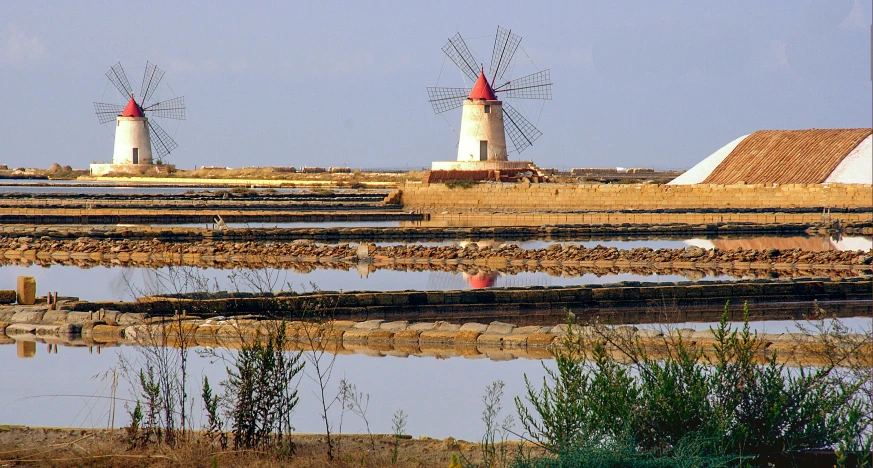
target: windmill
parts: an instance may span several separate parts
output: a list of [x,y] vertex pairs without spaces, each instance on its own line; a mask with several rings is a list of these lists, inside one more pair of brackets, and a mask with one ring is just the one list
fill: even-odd
[[119,62],[111,67],[106,76],[122,95],[129,99],[126,106],[95,102],[94,107],[100,124],[116,121],[115,143],[113,157],[113,165],[153,165],[153,153],[157,154],[158,161],[163,161],[178,145],[174,140],[154,119],[155,117],[179,120],[184,120],[186,109],[183,96],[159,102],[150,102],[160,83],[165,72],[150,62],[146,64],[139,95],[135,95],[124,70]]
[[[550,100],[552,96],[549,68],[517,79],[504,79],[505,75],[519,46],[521,38],[510,30],[498,26],[492,53],[488,76],[475,59],[459,32],[441,48],[466,77],[476,84],[471,88],[427,87],[429,100],[436,115],[463,106],[458,148],[458,161],[471,162],[507,162],[507,152],[506,137],[507,133],[516,152],[521,153],[543,134],[514,107],[508,102],[499,100],[498,96],[508,98]],[[464,166],[471,168],[495,165],[478,163]],[[434,162],[434,169],[438,168],[438,162]],[[445,167],[456,168],[457,164]]]

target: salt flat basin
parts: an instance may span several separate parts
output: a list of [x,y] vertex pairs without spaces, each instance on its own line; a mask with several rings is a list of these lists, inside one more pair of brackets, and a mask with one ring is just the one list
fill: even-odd
[[[448,272],[376,270],[363,277],[355,270],[339,270],[317,269],[307,273],[273,269],[259,270],[226,270],[192,267],[172,268],[96,267],[84,269],[72,266],[53,265],[47,268],[41,267],[6,266],[0,269],[0,288],[13,289],[19,276],[32,276],[36,279],[38,295],[49,291],[58,292],[60,296],[74,296],[86,300],[129,300],[144,294],[177,292],[172,280],[173,272],[190,274],[205,281],[210,289],[255,292],[258,288],[243,277],[249,271],[257,280],[269,284],[271,289],[276,290],[292,288],[297,291],[311,291],[314,285],[323,290],[379,290],[390,291],[414,289],[421,290],[446,290],[511,286],[559,286],[613,283],[623,281],[673,282],[688,280],[680,275],[655,275],[619,274],[598,276],[593,274],[587,274],[572,278],[556,277],[543,272],[532,273],[526,272],[513,275],[489,274],[487,278],[482,276]],[[711,277],[707,276],[699,279],[714,280],[732,279],[727,276]]]

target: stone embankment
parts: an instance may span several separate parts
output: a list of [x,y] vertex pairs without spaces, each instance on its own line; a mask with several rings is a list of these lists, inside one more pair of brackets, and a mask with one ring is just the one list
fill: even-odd
[[[549,359],[569,329],[568,324],[523,326],[499,321],[454,323],[446,321],[411,322],[406,320],[368,320],[364,321],[332,320],[318,322],[269,320],[263,317],[207,318],[184,316],[153,318],[141,313],[122,313],[115,311],[77,312],[24,307],[5,311],[0,308],[0,342],[30,343],[40,341],[56,345],[104,347],[121,345],[150,346],[154,345],[216,347],[238,349],[245,343],[265,338],[282,327],[293,348],[305,351],[316,349],[338,354],[359,353],[375,356],[423,356],[481,358],[503,360],[520,358]],[[651,358],[661,355],[680,338],[688,346],[698,346],[711,352],[716,339],[711,331],[662,325],[655,327],[574,327],[572,332],[591,342],[605,338],[633,340],[646,348]],[[776,351],[781,361],[790,364],[823,365],[819,344],[813,336],[794,333],[757,335],[765,345],[758,352],[757,359],[763,363]],[[848,334],[841,345],[856,346],[868,337]],[[857,352],[869,357],[873,348],[861,345]],[[26,348],[20,357],[29,357]],[[618,353],[617,349],[610,347],[610,351]]]
[[350,244],[316,244],[308,241],[282,242],[237,242],[204,240],[198,243],[164,242],[159,240],[61,239],[21,237],[17,238],[1,237],[0,242],[0,264],[68,265],[82,267],[105,265],[157,268],[168,266],[199,266],[228,269],[246,267],[252,268],[275,267],[303,272],[319,269],[362,269],[366,272],[381,269],[408,271],[449,271],[473,274],[496,272],[507,274],[542,271],[558,276],[576,276],[588,273],[601,274],[628,272],[640,274],[677,273],[697,279],[707,275],[747,276],[751,273],[763,276],[810,276],[810,270],[841,276],[861,275],[872,268],[873,252],[831,250],[814,252],[800,250],[706,249],[692,246],[684,249],[664,249],[638,248],[627,250],[600,246],[589,248],[572,243],[555,244],[539,249],[523,249],[513,243],[496,246],[472,244],[447,246]]
[[812,252],[799,249],[780,250],[773,248],[763,250],[738,248],[729,250],[708,249],[692,246],[681,249],[654,249],[647,247],[624,249],[603,246],[589,247],[573,243],[556,243],[539,249],[525,249],[510,243],[493,246],[470,242],[463,245],[449,245],[435,246],[411,244],[386,245],[366,244],[317,244],[311,241],[277,242],[238,242],[207,240],[195,243],[183,242],[165,242],[159,239],[144,240],[79,238],[74,240],[45,237],[0,237],[0,250],[6,258],[65,259],[109,259],[130,260],[163,259],[171,262],[178,257],[181,261],[203,259],[215,262],[230,261],[235,257],[251,258],[260,263],[309,259],[313,262],[355,261],[364,259],[401,261],[405,259],[423,263],[546,265],[558,263],[589,262],[617,265],[647,265],[669,263],[735,264],[740,263],[778,265],[870,265],[873,260],[873,252],[831,250]]
[[402,212],[393,207],[376,207],[365,210],[354,209],[346,211],[287,211],[283,209],[233,210],[204,208],[194,209],[189,208],[176,210],[152,209],[50,209],[9,208],[0,210],[0,223],[6,224],[164,224],[213,223],[218,215],[227,223],[265,222],[270,223],[306,222],[421,221],[428,215]]
[[82,193],[62,194],[40,194],[35,197],[30,194],[0,194],[0,211],[7,213],[20,213],[24,209],[28,213],[40,213],[45,210],[63,210],[82,209],[93,210],[134,209],[151,211],[158,210],[174,211],[195,209],[253,211],[315,211],[334,210],[338,211],[355,210],[396,210],[400,208],[381,203],[386,194],[380,193],[309,194],[311,193],[255,195],[254,193],[242,195],[222,191],[218,193],[204,194],[102,194],[98,195]]
[[163,316],[175,314],[179,311],[198,316],[220,315],[230,317],[251,314],[277,316],[300,321],[317,313],[345,320],[368,320],[372,319],[421,321],[444,320],[504,320],[527,325],[560,323],[568,308],[586,320],[601,317],[611,323],[638,323],[663,321],[666,314],[674,321],[717,321],[728,301],[733,319],[742,319],[744,303],[748,302],[748,312],[753,320],[788,320],[819,313],[815,300],[832,316],[870,315],[871,309],[871,277],[835,279],[809,278],[790,280],[709,281],[664,283],[628,282],[561,287],[532,287],[434,291],[322,291],[311,293],[282,292],[263,295],[250,293],[201,293],[184,296],[147,296],[135,302],[90,302],[72,301],[58,304],[60,309],[79,312],[91,312],[103,309]]
[[873,186],[860,184],[844,184],[716,185],[708,184],[686,185],[630,184],[537,184],[515,183],[481,183],[468,188],[452,188],[442,184],[434,184],[407,182],[399,187],[399,193],[390,195],[399,199],[404,208],[439,212],[446,209],[478,212],[511,211],[524,212],[561,211],[575,211],[583,207],[588,210],[615,211],[632,207],[641,210],[676,209],[722,209],[783,207],[788,208],[866,208],[869,214],[873,205]]
[[95,225],[89,226],[36,224],[0,224],[0,235],[13,238],[22,237],[62,239],[78,239],[84,237],[99,239],[157,239],[170,242],[187,242],[207,240],[258,241],[283,241],[306,240],[326,242],[405,242],[451,240],[489,239],[502,241],[539,239],[554,240],[625,240],[754,235],[804,235],[841,233],[845,235],[873,234],[873,221],[858,223],[793,223],[771,224],[750,223],[658,224],[625,224],[508,226],[492,225],[481,227],[438,226],[287,228],[234,228],[219,230],[206,228],[138,225]]

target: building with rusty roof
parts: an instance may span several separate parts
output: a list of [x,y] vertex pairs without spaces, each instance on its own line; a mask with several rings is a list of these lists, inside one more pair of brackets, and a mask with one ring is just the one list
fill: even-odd
[[766,130],[743,136],[729,143],[669,183],[674,184],[779,184],[824,183],[873,184],[873,150],[871,146],[871,128],[850,129]]

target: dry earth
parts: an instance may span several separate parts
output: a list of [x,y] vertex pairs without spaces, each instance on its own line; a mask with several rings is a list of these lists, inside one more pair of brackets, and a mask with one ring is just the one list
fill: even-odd
[[[394,435],[346,435],[338,437],[338,454],[333,461],[327,460],[325,437],[320,434],[295,434],[296,453],[292,458],[280,459],[262,452],[223,450],[198,440],[202,434],[194,433],[192,442],[180,444],[174,449],[161,445],[153,445],[146,448],[132,448],[127,444],[124,430],[48,428],[17,426],[0,426],[0,466],[109,467],[147,466],[162,467],[278,467],[282,466],[305,467],[448,467],[454,452],[476,462],[481,460],[478,444],[448,438],[441,440],[424,437],[400,439],[397,463],[392,463]],[[513,455],[517,449],[517,443],[508,443],[509,454]]]

